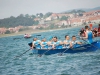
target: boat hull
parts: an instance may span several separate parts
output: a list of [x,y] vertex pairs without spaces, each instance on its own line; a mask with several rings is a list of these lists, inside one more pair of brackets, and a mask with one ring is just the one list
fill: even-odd
[[61,49],[36,49],[32,50],[32,52],[38,54],[42,54],[49,55],[59,53],[73,53],[84,52],[88,52],[95,51],[99,49],[100,49],[100,41],[96,41],[96,42],[91,43],[93,44],[88,44],[81,46],[73,48],[68,48],[70,49],[65,48]]

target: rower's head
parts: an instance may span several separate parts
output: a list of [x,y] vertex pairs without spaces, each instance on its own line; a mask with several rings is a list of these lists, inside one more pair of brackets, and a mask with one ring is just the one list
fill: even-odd
[[84,32],[79,34],[81,35],[79,36],[84,37],[85,36]]
[[35,37],[34,36],[33,41],[36,41],[37,39],[37,37]]
[[46,38],[43,38],[42,41],[45,42],[46,42]]
[[72,36],[72,41],[76,41],[76,36]]
[[85,29],[89,29],[89,27],[87,26],[85,26]]
[[49,41],[52,41],[53,39],[52,35],[51,37],[50,35]]
[[65,39],[68,40],[71,38],[67,35],[65,35]]
[[56,40],[58,40],[56,36],[54,38],[53,36],[53,41],[56,42],[58,41]]

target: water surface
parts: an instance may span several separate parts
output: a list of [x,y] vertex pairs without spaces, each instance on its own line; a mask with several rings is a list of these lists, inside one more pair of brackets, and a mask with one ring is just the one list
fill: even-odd
[[[27,39],[23,38],[23,36],[14,36],[10,37],[0,38],[0,75],[100,75],[100,50],[98,50],[95,52],[86,52],[82,53],[68,54],[69,53],[61,55],[63,56],[58,56],[57,54],[45,56],[44,54],[42,57],[38,57],[37,55],[32,54],[32,52],[30,51],[25,54],[20,58],[16,59],[13,58],[18,55],[19,55],[29,49],[29,46],[27,44],[32,41],[33,38]],[[69,29],[54,31],[47,32],[35,34],[32,35],[42,35],[37,37],[40,39],[45,36],[47,39],[47,41],[50,36],[57,36],[59,40],[64,40],[64,37],[67,33],[69,36],[76,35],[77,35],[80,28],[75,28],[73,29]],[[95,40],[100,39],[100,38],[95,38]]]

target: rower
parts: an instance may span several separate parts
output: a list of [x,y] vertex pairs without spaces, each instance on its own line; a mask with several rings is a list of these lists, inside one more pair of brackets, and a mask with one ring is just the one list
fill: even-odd
[[85,25],[85,30],[86,30],[85,34],[86,36],[81,38],[86,39],[88,40],[88,43],[92,43],[93,41],[94,36],[92,32],[87,25],[86,27]]
[[65,35],[65,39],[63,43],[64,44],[64,48],[69,48],[70,44],[70,37],[67,35]]
[[81,45],[83,43],[81,42],[76,40],[76,36],[72,36],[72,39],[70,43],[70,47],[72,48],[73,47],[77,47]]
[[53,37],[51,36],[50,35],[49,40],[47,43],[48,45],[48,49],[51,49],[53,45],[52,41],[53,43]]
[[36,38],[38,37],[34,37],[33,40],[31,49],[35,48],[33,49],[37,48],[41,48],[39,46],[40,42],[41,41]]
[[53,36],[53,40],[52,45],[53,43],[52,48],[55,49],[53,48],[59,49],[60,48],[61,50],[62,46],[60,45],[64,44],[60,41],[57,40],[59,39],[55,36],[54,38]]
[[48,45],[46,41],[46,37],[45,39],[44,37],[40,43],[42,49],[47,49],[48,48],[47,44]]

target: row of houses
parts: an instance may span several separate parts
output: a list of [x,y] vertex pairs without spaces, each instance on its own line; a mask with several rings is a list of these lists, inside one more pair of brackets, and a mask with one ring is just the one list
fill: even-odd
[[64,21],[66,20],[60,21],[57,23],[54,24],[57,25],[82,25],[83,23],[87,23],[91,22],[95,23],[93,22],[98,23],[100,22],[100,10],[96,10],[98,11],[93,11],[89,12],[81,13],[82,14],[80,17],[79,13],[74,14],[76,13],[70,14],[54,13],[50,15],[50,16],[44,19],[35,18],[37,19],[34,19],[39,21],[39,24],[48,24],[49,21],[50,23],[50,21],[59,19],[63,16],[69,17],[68,18],[68,20]]
[[59,25],[57,26],[62,25],[66,25],[64,26],[73,25],[81,25],[85,23],[87,24],[90,23],[100,23],[100,15],[97,16],[87,17],[72,18],[67,20],[60,21],[54,25]]
[[81,25],[85,23],[87,24],[90,23],[100,23],[100,10],[97,11],[95,11],[83,13],[83,16],[79,17],[81,16],[74,17],[72,18],[68,18],[68,20],[59,21],[59,22],[54,25],[59,25],[57,26],[62,25]]
[[4,28],[5,27],[1,28],[0,29],[0,34],[5,34],[7,32],[5,31],[10,31],[12,33],[16,33],[20,31],[18,30],[24,27],[22,26],[18,26],[16,27]]

